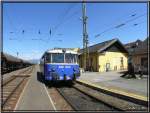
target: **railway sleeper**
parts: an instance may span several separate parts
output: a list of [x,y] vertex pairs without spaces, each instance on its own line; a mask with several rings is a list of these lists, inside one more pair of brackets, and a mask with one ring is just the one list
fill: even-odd
[[13,90],[10,94],[4,102],[3,100],[2,106],[4,106],[9,99],[14,93],[21,84],[25,79],[24,77],[20,82]]

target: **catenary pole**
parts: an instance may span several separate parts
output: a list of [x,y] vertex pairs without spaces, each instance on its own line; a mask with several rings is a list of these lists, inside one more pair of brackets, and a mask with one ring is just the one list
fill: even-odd
[[83,26],[83,66],[84,70],[88,70],[88,55],[89,57],[88,52],[88,40],[87,27],[87,22],[86,9],[86,3],[83,2],[82,5],[82,12],[83,16],[82,14]]

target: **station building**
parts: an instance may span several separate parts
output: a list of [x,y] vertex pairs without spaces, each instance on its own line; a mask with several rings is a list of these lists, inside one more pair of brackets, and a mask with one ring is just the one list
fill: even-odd
[[129,53],[132,57],[133,60],[132,61],[134,65],[135,71],[135,72],[138,71],[138,67],[141,66],[142,71],[146,74],[148,74],[148,52],[149,38],[146,38],[146,39],[142,41],[140,40],[136,40],[136,41],[125,44],[125,48],[127,49]]
[[[104,42],[93,45],[88,47],[88,53],[89,58],[88,63],[89,71],[100,72],[113,71],[122,70],[126,70],[128,65],[128,52],[122,43],[117,39],[113,39]],[[82,69],[83,67],[83,49],[80,49],[79,52],[79,64]]]

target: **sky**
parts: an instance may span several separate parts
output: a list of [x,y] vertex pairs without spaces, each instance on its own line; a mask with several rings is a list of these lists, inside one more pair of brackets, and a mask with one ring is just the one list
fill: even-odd
[[[33,59],[39,59],[46,50],[51,49],[55,47],[70,48],[82,48],[83,42],[83,37],[82,30],[83,32],[82,23],[82,3],[3,3],[3,51],[16,57],[18,51],[18,57],[28,60]],[[143,40],[147,37],[147,3],[86,3],[87,26],[87,30],[89,41],[89,46],[92,45],[115,38],[118,38],[123,44],[135,41],[138,39]],[[119,25],[123,25],[117,28],[115,27]]]

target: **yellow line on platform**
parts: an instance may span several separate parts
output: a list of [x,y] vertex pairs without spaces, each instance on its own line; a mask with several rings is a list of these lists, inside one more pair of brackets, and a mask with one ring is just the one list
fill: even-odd
[[[125,95],[125,96],[132,97],[132,98],[138,99],[143,101],[148,101],[147,99],[148,99],[147,97],[135,94],[137,94],[129,93],[129,92],[120,91],[121,90],[111,89],[106,87],[103,87],[98,85],[95,85],[95,84],[90,83],[88,81],[84,81],[84,80],[76,80],[84,84],[88,85],[96,88],[102,89],[107,91],[109,91],[114,93],[121,94],[121,95]],[[88,82],[88,83],[87,82]]]

